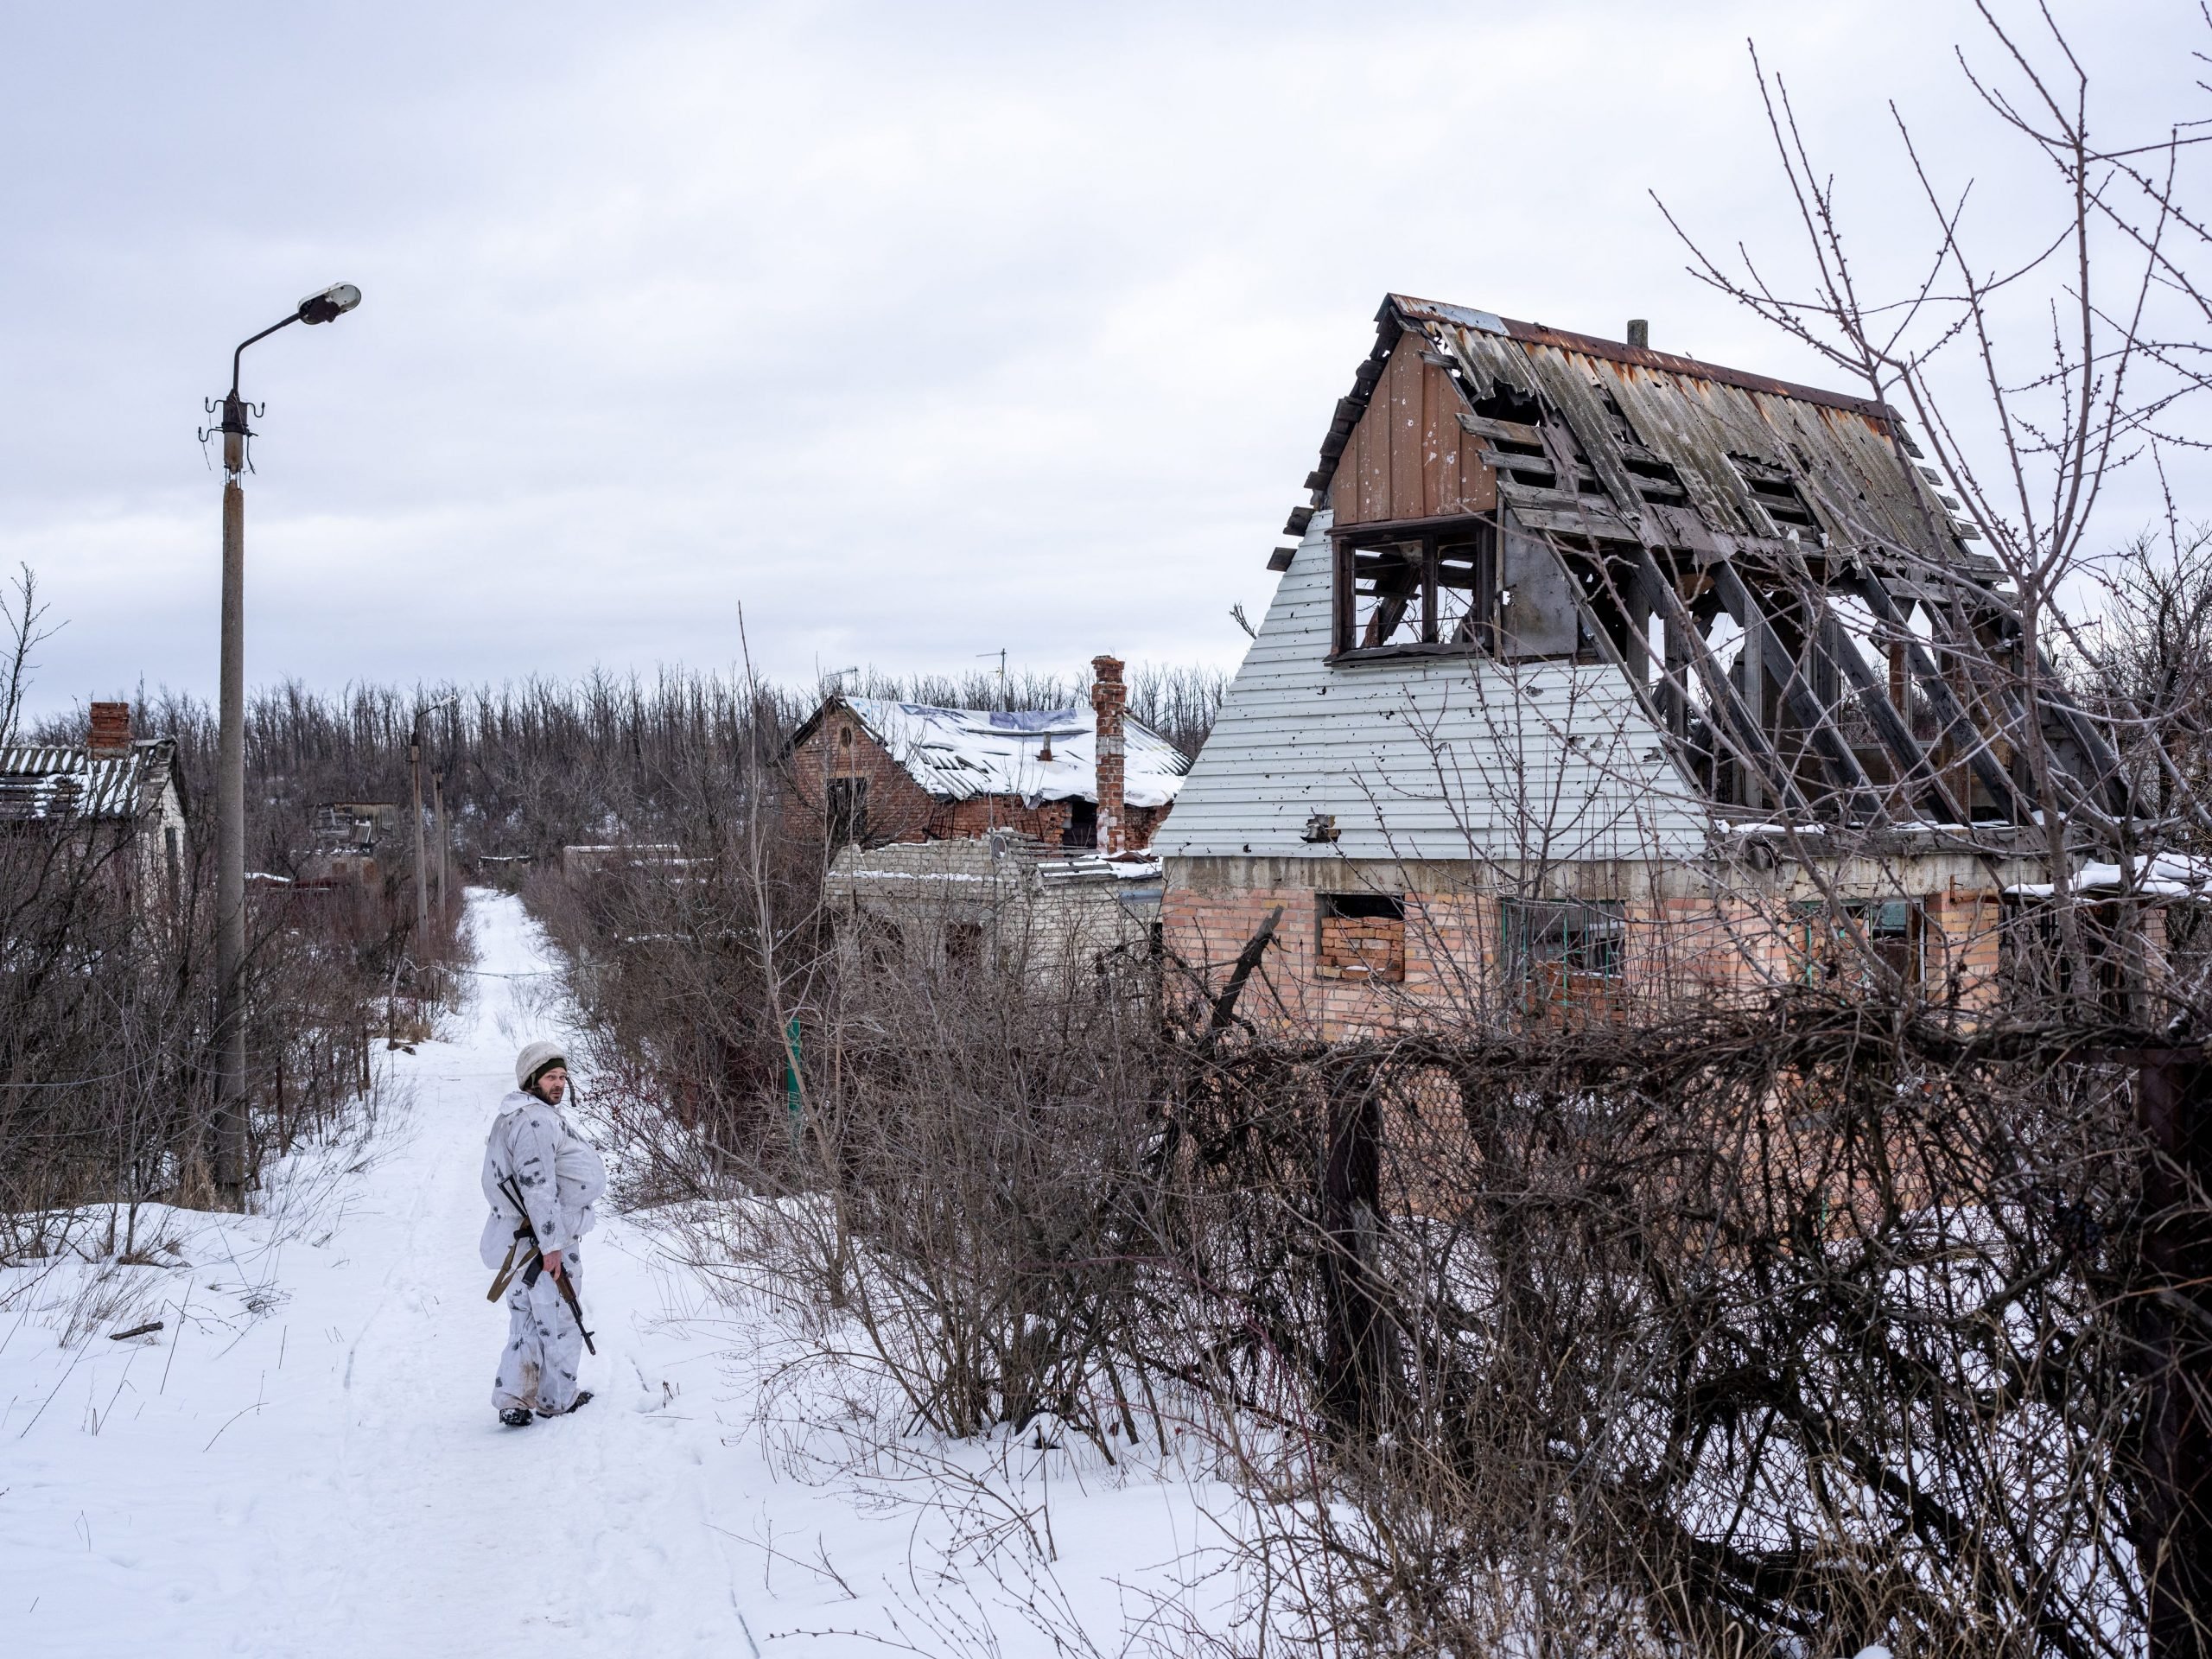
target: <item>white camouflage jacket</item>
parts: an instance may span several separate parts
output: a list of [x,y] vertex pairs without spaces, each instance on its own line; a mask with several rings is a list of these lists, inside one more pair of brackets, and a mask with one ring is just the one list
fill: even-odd
[[504,1096],[487,1136],[480,1185],[492,1209],[479,1244],[484,1265],[497,1269],[512,1241],[519,1217],[499,1188],[503,1178],[514,1176],[543,1250],[569,1249],[594,1224],[594,1205],[606,1188],[607,1172],[597,1153],[573,1132],[559,1111],[535,1096],[518,1090]]

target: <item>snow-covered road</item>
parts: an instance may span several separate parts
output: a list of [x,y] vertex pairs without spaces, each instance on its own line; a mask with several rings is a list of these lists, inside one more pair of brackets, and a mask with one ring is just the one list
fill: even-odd
[[713,1414],[679,1408],[687,1377],[711,1388],[711,1339],[662,1315],[670,1278],[619,1218],[605,1224],[586,1248],[601,1354],[587,1378],[600,1397],[575,1417],[516,1432],[498,1426],[487,1398],[505,1314],[484,1300],[474,1249],[485,1208],[477,1185],[484,1128],[511,1072],[544,964],[516,902],[472,894],[481,990],[450,1040],[389,1056],[394,1100],[359,1171],[332,1170],[300,1236],[279,1219],[142,1216],[141,1235],[168,1220],[189,1264],[115,1269],[130,1286],[127,1323],[163,1319],[159,1335],[119,1344],[104,1338],[117,1319],[67,1351],[36,1316],[40,1295],[18,1296],[0,1335],[0,1624],[10,1654],[539,1655],[749,1651],[704,1467],[728,1430]]
[[[524,1656],[880,1653],[895,1623],[912,1633],[917,1601],[937,1601],[912,1570],[929,1519],[856,1503],[849,1487],[791,1481],[757,1426],[747,1362],[773,1333],[734,1317],[620,1216],[606,1217],[586,1244],[586,1296],[600,1347],[582,1378],[598,1397],[576,1415],[513,1432],[498,1426],[488,1397],[505,1317],[486,1300],[475,1247],[485,1210],[477,1185],[483,1134],[521,1042],[543,1033],[547,962],[517,901],[472,892],[480,993],[443,1040],[386,1057],[391,1104],[360,1145],[302,1156],[272,1184],[280,1214],[240,1217],[142,1211],[137,1242],[168,1237],[178,1249],[141,1267],[75,1260],[0,1270],[0,1655]],[[1064,1567],[1079,1566],[1063,1606],[1109,1653],[1119,1649],[1128,1586],[1179,1554],[1199,1525],[1182,1483],[1118,1479],[1085,1490],[1056,1472],[1052,1510]],[[1007,1654],[1057,1650],[995,1578],[982,1586]],[[107,1334],[156,1318],[159,1334],[115,1343]]]

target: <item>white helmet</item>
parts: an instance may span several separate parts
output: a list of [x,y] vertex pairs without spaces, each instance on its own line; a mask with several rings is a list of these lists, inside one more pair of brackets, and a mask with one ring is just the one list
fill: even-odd
[[516,1061],[515,1072],[518,1089],[528,1090],[545,1071],[556,1065],[565,1067],[567,1061],[561,1047],[549,1041],[539,1040],[530,1043],[520,1051]]

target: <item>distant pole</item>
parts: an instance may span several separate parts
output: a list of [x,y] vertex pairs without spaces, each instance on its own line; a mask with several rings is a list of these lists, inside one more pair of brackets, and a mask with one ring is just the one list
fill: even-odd
[[438,899],[442,921],[450,916],[449,867],[450,836],[448,813],[442,804],[442,786],[443,767],[432,770],[433,808],[436,821],[439,841],[438,862]]
[[244,607],[245,566],[243,474],[247,465],[248,406],[238,393],[244,349],[295,322],[326,323],[359,305],[359,290],[340,283],[301,301],[291,315],[242,341],[234,350],[232,385],[219,406],[224,469],[216,797],[217,836],[215,1069],[216,1095],[213,1124],[215,1182],[221,1199],[234,1210],[245,1207],[248,1103],[245,1019],[241,977],[245,958]]
[[419,711],[409,747],[414,841],[414,880],[416,904],[415,941],[418,962],[427,955],[428,924],[428,869],[425,848],[421,772],[422,716]]

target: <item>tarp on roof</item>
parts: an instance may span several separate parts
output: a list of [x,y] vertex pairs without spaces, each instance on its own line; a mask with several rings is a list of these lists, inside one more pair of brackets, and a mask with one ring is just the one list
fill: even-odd
[[[1090,708],[1001,711],[957,709],[876,699],[847,698],[841,701],[926,792],[955,800],[984,795],[1009,795],[1033,800],[1096,799],[1096,715]],[[1179,790],[1190,762],[1167,741],[1135,719],[1124,718],[1124,800],[1131,807],[1167,806]],[[1042,759],[1048,741],[1052,759]]]

